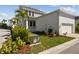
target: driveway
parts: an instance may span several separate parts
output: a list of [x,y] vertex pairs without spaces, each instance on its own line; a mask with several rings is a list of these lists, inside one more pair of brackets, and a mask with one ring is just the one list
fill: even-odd
[[10,30],[4,29],[0,29],[0,49],[2,45],[2,44],[6,41],[8,36],[10,35]]
[[[59,53],[62,54],[79,54],[79,42],[69,48]],[[67,36],[71,37],[75,37],[75,38],[79,39],[79,34],[75,33],[76,34],[68,34]]]
[[79,34],[75,33],[73,34],[67,34],[66,36],[77,38],[79,38]]
[[79,54],[79,43],[76,44],[65,50],[59,53],[62,54]]

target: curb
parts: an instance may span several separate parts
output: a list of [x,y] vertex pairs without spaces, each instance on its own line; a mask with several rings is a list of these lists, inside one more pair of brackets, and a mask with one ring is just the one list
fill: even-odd
[[59,45],[48,49],[37,54],[58,54],[63,51],[72,46],[78,43],[79,41],[79,39],[77,38],[75,39],[74,39],[65,43]]

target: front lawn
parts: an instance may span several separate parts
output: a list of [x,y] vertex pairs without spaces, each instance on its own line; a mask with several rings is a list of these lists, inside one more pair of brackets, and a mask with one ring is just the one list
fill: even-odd
[[65,42],[72,40],[74,38],[62,36],[50,37],[43,35],[42,36],[41,34],[40,39],[41,44],[40,45],[36,45],[32,47],[32,50],[27,53],[38,53],[49,48],[56,46]]

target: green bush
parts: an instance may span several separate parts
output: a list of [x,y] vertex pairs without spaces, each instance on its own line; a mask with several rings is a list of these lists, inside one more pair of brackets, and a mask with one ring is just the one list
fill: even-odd
[[[12,39],[8,39],[2,46],[1,50],[0,48],[0,53],[1,53],[5,54],[3,53],[7,54],[14,53],[12,52],[16,51],[17,46],[15,42],[12,42]],[[14,47],[15,45],[15,49]]]
[[16,43],[18,47],[20,47],[24,45],[25,43],[26,42],[22,42],[24,41],[19,38],[21,37],[17,37],[16,39]]
[[0,23],[0,28],[6,28],[4,29],[8,28],[7,24],[5,23]]
[[[21,26],[15,26],[12,30],[12,39],[14,39],[14,41],[17,37],[21,37],[19,38],[24,39],[25,42],[25,39],[23,38],[27,37],[28,39],[28,31],[25,27]],[[26,40],[27,40],[27,39],[26,38]]]
[[19,47],[21,47],[25,44],[19,37],[15,39],[17,40],[13,41],[12,39],[9,39],[3,44],[1,50],[0,48],[0,53],[6,54],[17,53],[19,49]]
[[79,33],[79,24],[77,24],[76,28],[76,32]]

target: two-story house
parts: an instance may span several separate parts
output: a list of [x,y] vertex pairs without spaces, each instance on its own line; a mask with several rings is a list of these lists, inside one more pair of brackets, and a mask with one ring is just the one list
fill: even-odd
[[28,20],[24,21],[23,20],[18,23],[18,24],[22,26],[27,26],[25,27],[30,29],[28,30],[35,30],[35,26],[36,24],[35,20],[31,20],[37,17],[41,16],[45,14],[45,12],[41,11],[40,10],[29,7],[25,6],[20,6],[19,9],[27,11],[29,18]]
[[58,32],[59,35],[70,34],[75,33],[75,16],[69,12],[65,10],[59,9],[52,12],[46,14],[43,12],[39,10],[33,8],[27,7],[23,8],[28,11],[28,15],[30,16],[30,19],[25,22],[25,20],[23,23],[23,20],[21,24],[20,22],[21,25],[26,26],[26,28],[27,28],[31,31],[41,31],[39,32],[43,31],[48,32],[51,28],[52,32]]

